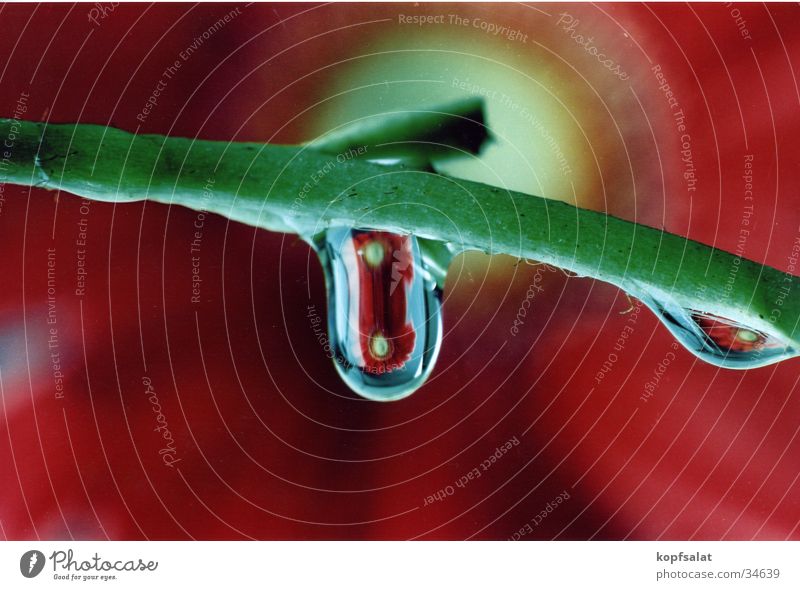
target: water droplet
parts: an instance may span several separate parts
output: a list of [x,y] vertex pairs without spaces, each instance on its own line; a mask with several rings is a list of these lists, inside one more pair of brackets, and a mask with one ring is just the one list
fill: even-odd
[[796,350],[785,339],[722,317],[682,307],[670,295],[649,293],[635,295],[655,313],[683,346],[704,361],[720,367],[736,369],[750,369],[775,363],[800,355],[800,351]]
[[442,336],[441,307],[441,291],[423,261],[416,237],[387,232],[338,227],[329,229],[315,236],[311,241],[318,254],[325,272],[328,297],[328,326],[330,343],[338,372],[351,389],[363,397],[378,401],[392,401],[408,396],[421,386],[431,371],[439,350]]

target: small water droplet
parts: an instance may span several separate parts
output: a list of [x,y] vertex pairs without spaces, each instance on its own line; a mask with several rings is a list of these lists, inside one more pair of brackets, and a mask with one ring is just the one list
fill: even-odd
[[643,294],[634,294],[656,314],[675,337],[685,348],[706,362],[720,367],[736,369],[749,369],[776,363],[800,355],[800,351],[796,350],[785,339],[722,317],[682,307],[670,295],[649,293]]
[[350,388],[363,397],[378,401],[392,401],[408,396],[421,386],[431,371],[439,351],[442,335],[441,308],[441,291],[426,268],[415,236],[336,226],[316,235],[311,241],[318,254],[325,272],[328,302],[328,329],[332,351],[338,372]]

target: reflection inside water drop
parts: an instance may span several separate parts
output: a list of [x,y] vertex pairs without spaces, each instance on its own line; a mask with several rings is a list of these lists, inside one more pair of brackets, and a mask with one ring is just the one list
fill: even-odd
[[341,227],[329,229],[315,236],[312,241],[325,271],[328,302],[328,326],[331,346],[337,370],[351,389],[365,398],[381,401],[397,400],[411,394],[422,385],[433,367],[441,343],[441,292],[426,269],[415,236]]
[[722,317],[682,307],[669,295],[635,295],[644,302],[661,320],[682,345],[701,359],[709,363],[722,367],[736,369],[749,369],[779,362],[800,354],[784,339]]

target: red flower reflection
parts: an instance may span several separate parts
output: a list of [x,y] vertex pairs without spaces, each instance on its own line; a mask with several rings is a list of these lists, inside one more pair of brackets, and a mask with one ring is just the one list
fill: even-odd
[[752,329],[740,326],[728,320],[714,316],[698,314],[694,314],[693,318],[699,326],[717,346],[726,351],[739,352],[748,352],[783,346],[780,342]]
[[407,320],[408,298],[407,288],[413,281],[414,271],[411,241],[408,237],[386,232],[372,231],[355,234],[352,239],[356,255],[359,300],[357,307],[360,351],[364,364],[362,370],[375,374],[381,374],[402,368],[414,349],[416,337],[414,326]]

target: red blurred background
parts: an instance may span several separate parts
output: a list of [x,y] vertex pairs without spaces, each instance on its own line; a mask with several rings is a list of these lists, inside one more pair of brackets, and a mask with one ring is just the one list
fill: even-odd
[[[799,360],[745,372],[718,370],[673,347],[673,339],[649,312],[622,314],[629,306],[624,294],[607,285],[500,258],[466,255],[455,260],[446,288],[444,346],[429,384],[405,401],[387,404],[364,401],[347,390],[319,345],[307,316],[309,304],[324,313],[322,274],[308,247],[294,236],[269,233],[176,207],[85,203],[75,196],[5,185],[0,204],[0,394],[0,534],[9,539],[508,539],[800,539]],[[476,64],[469,83],[489,88],[523,79],[550,97],[539,116],[570,162],[572,175],[561,175],[537,161],[515,171],[473,161],[473,173],[496,173],[499,181],[668,230],[735,252],[743,223],[744,159],[752,154],[755,206],[743,255],[787,271],[800,230],[798,157],[800,10],[794,5],[687,5],[215,5],[122,5],[89,19],[94,5],[2,5],[0,115],[12,117],[21,98],[32,121],[98,123],[133,131],[233,141],[299,142],[358,114],[358,101],[333,96],[364,83],[386,81],[385,97],[371,106],[380,110],[397,93],[424,106],[454,87],[449,54]],[[659,65],[688,120],[698,190],[688,192],[675,120],[654,72]],[[544,134],[489,104],[489,126],[497,119],[495,158],[502,161],[505,132],[523,131],[514,148],[539,150]],[[472,25],[400,26],[399,15],[453,15],[518,30],[528,38],[512,40]],[[165,466],[152,398],[154,391],[174,442],[174,464]],[[201,221],[201,303],[192,304],[192,242]],[[621,80],[573,38],[579,32],[623,67],[629,78]],[[148,116],[138,118],[167,66],[182,61]],[[398,59],[428,68],[419,80],[395,86]],[[540,286],[517,336],[509,332],[532,283]],[[86,293],[76,295],[80,234],[85,229]],[[239,11],[187,57],[179,57],[221,17]],[[519,441],[485,471],[479,466],[509,440]],[[48,308],[48,249],[53,251],[54,300]],[[627,324],[634,328],[621,351],[613,347]],[[458,487],[455,483],[477,468],[481,475]],[[63,396],[56,394],[56,371],[63,373]],[[613,353],[612,370],[597,376]],[[580,24],[569,30],[563,12]]]

